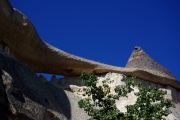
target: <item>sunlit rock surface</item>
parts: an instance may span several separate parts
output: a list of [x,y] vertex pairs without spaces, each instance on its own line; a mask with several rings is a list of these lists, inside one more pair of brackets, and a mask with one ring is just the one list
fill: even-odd
[[[149,86],[154,87],[158,89],[161,89],[167,91],[167,95],[164,97],[171,100],[175,103],[176,107],[177,108],[169,108],[174,112],[167,117],[165,118],[168,120],[179,120],[180,116],[180,95],[180,90],[172,87],[158,84],[143,80],[141,80],[137,78],[137,81],[141,82],[143,86]],[[63,88],[68,90],[80,97],[83,98],[82,93],[84,93],[83,88],[84,87],[82,81],[78,78],[80,77],[64,77],[66,78],[57,79],[57,80],[53,83],[57,85],[57,84]],[[99,75],[98,77],[99,81],[98,85],[100,85],[102,84],[102,80],[107,79],[114,80],[114,82],[110,84],[111,90],[112,92],[116,85],[117,86],[121,86],[125,85],[124,80],[126,77],[125,75],[116,73],[106,73],[108,74]],[[134,92],[138,92],[138,89],[139,88],[135,87],[133,92],[129,93],[128,96],[129,97],[123,97],[116,101],[116,104],[119,110],[123,111],[121,112],[126,112],[126,108],[124,107],[127,105],[133,104],[136,102],[137,96],[134,95]]]
[[[127,76],[135,76],[142,79],[138,79],[143,85],[157,87],[155,88],[166,90],[168,94],[165,97],[176,103],[176,108],[171,108],[173,114],[169,115],[167,119],[171,120],[173,119],[180,118],[180,104],[179,106],[180,98],[180,82],[164,67],[155,61],[139,47],[135,47],[135,48],[127,63],[126,67],[118,67],[104,64],[86,59],[67,53],[44,42],[39,36],[35,28],[31,22],[23,13],[12,7],[8,0],[0,0],[0,65],[1,71],[0,84],[0,119],[5,120],[9,119],[20,120],[28,119],[33,120],[64,120],[68,119],[77,120],[85,120],[89,117],[83,110],[79,108],[77,103],[82,97],[84,84],[80,81],[78,77],[73,77],[72,75],[79,75],[83,71],[99,74],[104,73],[109,73],[105,74],[99,75],[99,85],[103,79],[109,78],[116,81],[110,85],[112,91],[116,85],[124,85],[123,79]],[[130,104],[134,104],[136,100],[136,97],[133,92],[128,94],[128,98],[120,98],[120,100],[116,102],[118,108],[122,111],[126,111],[125,105]],[[65,75],[66,77],[58,80],[54,74],[51,81],[49,83],[46,78],[42,76],[37,77],[37,75],[33,72],[39,72],[57,74]],[[134,91],[139,91],[136,87]],[[70,75],[68,78],[67,75]]]

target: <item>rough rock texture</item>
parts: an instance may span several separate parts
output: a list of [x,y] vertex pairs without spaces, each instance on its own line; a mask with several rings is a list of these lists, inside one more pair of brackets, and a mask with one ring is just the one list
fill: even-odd
[[77,102],[79,99],[77,96],[67,91],[65,92],[62,88],[52,84],[44,80],[42,80],[42,75],[40,78],[25,65],[21,63],[14,58],[4,53],[0,52],[0,71],[1,75],[0,80],[0,120],[6,120],[10,119],[15,120],[26,120],[24,119],[33,120],[70,120],[70,119],[74,120],[78,120],[82,118],[88,119],[87,118],[88,116],[79,108]]
[[[27,65],[36,72],[50,73],[54,74],[69,75],[80,75],[82,71],[86,71],[86,72],[99,74],[103,73],[114,72],[124,74],[128,76],[135,76],[141,79],[172,86],[180,89],[180,83],[172,76],[163,69],[158,68],[159,72],[154,72],[149,69],[144,69],[144,66],[135,67],[130,63],[137,63],[134,61],[128,61],[130,62],[127,66],[127,68],[117,67],[104,64],[96,62],[79,57],[69,54],[50,45],[44,42],[39,36],[35,28],[28,18],[24,14],[17,10],[12,8],[8,0],[1,0],[0,3],[0,43],[3,48],[9,48],[10,53],[15,57]],[[146,61],[151,63],[146,65],[155,65],[150,62],[154,62],[154,60]],[[151,68],[150,66],[146,68]],[[156,67],[161,67],[160,65]],[[142,64],[137,64],[140,65]]]
[[[173,88],[169,86],[165,86],[147,81],[142,80],[138,79],[137,80],[142,83],[143,86],[147,86],[156,87],[157,89],[161,89],[167,91],[167,95],[164,97],[171,100],[175,103],[176,107],[177,108],[170,108],[170,109],[173,113],[166,117],[167,120],[180,120],[180,90]],[[82,96],[83,90],[84,85],[83,87],[81,80],[77,77],[64,77],[66,78],[57,79],[56,82],[56,86],[57,84],[60,86],[66,88],[69,86],[69,90],[78,96],[82,98],[85,98]],[[126,76],[121,74],[115,73],[109,73],[101,75],[98,76],[99,82],[98,84],[100,85],[102,84],[102,80],[109,78],[112,80],[114,80],[114,82],[110,84],[111,90],[112,92],[115,87],[115,86],[120,85],[120,86],[125,85],[124,80],[125,77],[126,79]],[[123,97],[121,98],[117,101],[116,102],[117,107],[123,112],[127,111],[126,110],[125,106],[128,105],[133,104],[136,102],[137,96],[134,95],[134,92],[138,92],[138,88],[136,87],[135,87],[133,92],[129,93],[128,96],[129,97]],[[55,80],[54,78],[54,82],[55,84]],[[73,82],[74,80],[74,84]],[[72,86],[73,84],[73,88]],[[79,90],[80,89],[82,90]]]
[[[43,41],[39,36],[35,28],[28,18],[22,13],[16,9],[12,8],[12,7],[8,1],[9,0],[1,0],[0,3],[0,43],[3,47],[8,46],[12,55],[24,63],[26,63],[33,71],[37,72],[48,73],[66,75],[79,75],[83,70],[88,72],[101,73],[107,72],[106,68],[111,67],[113,67],[89,60],[69,54],[50,45]],[[119,69],[121,68],[117,68],[115,69]]]
[[[61,120],[65,119],[80,120],[85,120],[89,117],[78,107],[77,103],[81,96],[83,84],[79,81],[71,77],[62,79],[61,81],[57,81],[55,75],[50,83],[42,75],[38,78],[34,72],[39,72],[56,74],[67,75],[69,76],[74,75],[80,75],[82,71],[85,71],[91,73],[99,74],[111,72],[116,72],[112,74],[108,74],[111,78],[115,78],[118,80],[116,84],[123,83],[119,81],[124,77],[116,73],[123,74],[127,76],[135,76],[143,80],[143,85],[148,85],[167,90],[168,94],[166,97],[173,100],[174,102],[179,103],[180,99],[179,95],[180,83],[171,73],[151,58],[140,48],[136,47],[131,56],[125,68],[107,65],[72,55],[56,48],[43,41],[39,36],[35,28],[28,18],[22,13],[16,9],[13,8],[7,0],[0,0],[0,71],[1,75],[0,80],[0,119],[5,120],[9,119],[16,120],[22,120],[26,119],[31,120]],[[173,113],[169,119],[180,118],[179,111],[180,109],[179,104],[176,104],[177,108],[175,109],[172,108]],[[133,95],[130,99],[122,100],[119,102],[133,102]],[[16,58],[27,65],[25,65],[16,60]],[[9,55],[12,54],[15,58]],[[27,66],[31,68],[30,70]]]
[[176,78],[164,67],[158,63],[154,60],[140,48],[141,47],[136,46],[129,59],[126,65],[126,68],[138,68],[143,69],[150,72],[150,73],[155,74],[159,74],[157,75],[162,76],[174,79],[175,80]]

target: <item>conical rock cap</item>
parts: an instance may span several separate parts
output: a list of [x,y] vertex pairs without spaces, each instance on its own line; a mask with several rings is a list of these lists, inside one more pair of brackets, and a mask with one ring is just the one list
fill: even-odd
[[126,65],[126,68],[138,68],[151,73],[156,75],[170,78],[175,79],[176,79],[171,73],[170,71],[169,71],[164,67],[158,63],[154,60],[147,54],[138,46],[136,46],[131,55]]

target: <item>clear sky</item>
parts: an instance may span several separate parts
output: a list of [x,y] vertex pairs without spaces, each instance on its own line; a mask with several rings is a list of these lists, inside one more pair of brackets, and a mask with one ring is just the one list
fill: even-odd
[[171,71],[174,76],[180,81],[180,0],[10,0],[10,2],[14,8],[16,8],[25,14],[29,18],[36,28],[41,38],[48,43],[62,50],[75,55],[100,62],[112,65],[124,67],[135,46],[139,46],[156,61]]

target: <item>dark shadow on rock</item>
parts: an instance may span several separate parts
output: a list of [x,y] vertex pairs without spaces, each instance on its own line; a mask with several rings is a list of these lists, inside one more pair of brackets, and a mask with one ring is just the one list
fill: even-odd
[[[8,116],[12,113],[9,111],[9,106],[7,97],[5,91],[2,80],[2,76],[0,76],[0,116],[1,120],[8,120]],[[0,75],[2,75],[2,70],[0,70]],[[0,63],[1,65],[1,60]]]
[[[10,113],[12,113],[12,116],[20,114],[23,114],[23,116],[27,116],[27,118],[32,119],[47,119],[43,117],[46,117],[45,113],[47,113],[51,112],[52,116],[55,115],[60,117],[58,118],[49,118],[52,119],[71,119],[71,107],[67,96],[63,89],[52,84],[48,82],[45,82],[41,81],[35,73],[25,65],[21,63],[13,57],[1,52],[0,53],[0,67],[1,71],[0,82],[0,116],[4,114],[5,116],[9,117]],[[5,114],[3,110],[4,109],[5,110],[6,108]],[[8,111],[9,108],[9,112]]]

